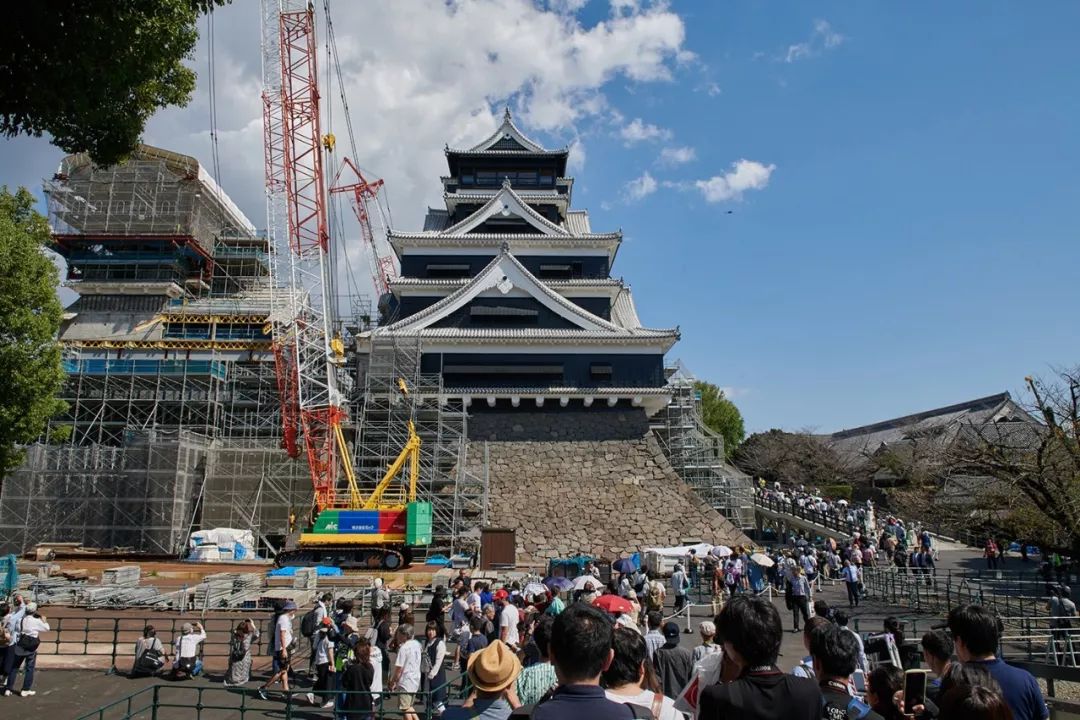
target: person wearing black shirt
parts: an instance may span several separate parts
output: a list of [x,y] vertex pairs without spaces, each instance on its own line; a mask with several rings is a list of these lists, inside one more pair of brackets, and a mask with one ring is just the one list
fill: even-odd
[[678,625],[673,622],[668,622],[663,627],[663,633],[665,640],[665,644],[654,652],[653,659],[654,668],[661,683],[663,694],[673,700],[677,698],[685,686],[689,683],[693,669],[693,658],[690,650],[680,646],[680,631]]
[[856,717],[862,720],[882,720],[884,719],[852,695],[848,681],[856,668],[859,650],[857,641],[851,633],[832,623],[816,627],[811,633],[809,643],[814,669],[820,688],[820,717],[826,720],[851,720]]
[[818,720],[821,716],[821,695],[814,681],[785,674],[776,665],[783,635],[780,615],[771,602],[762,598],[739,594],[732,598],[716,618],[717,638],[722,644],[726,661],[730,660],[738,670],[739,676],[730,683],[718,683],[703,689],[699,699],[699,720]]

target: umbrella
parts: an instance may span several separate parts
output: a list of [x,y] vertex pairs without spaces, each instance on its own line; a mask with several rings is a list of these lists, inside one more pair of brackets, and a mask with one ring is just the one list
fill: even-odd
[[799,539],[796,543],[797,548],[798,547],[804,547],[808,545],[808,544],[807,540],[803,539]]
[[575,591],[585,589],[586,585],[590,585],[594,588],[598,588],[601,586],[601,582],[593,576],[589,574],[579,576],[573,580],[573,584],[572,586]]
[[572,588],[574,584],[573,581],[565,577],[548,577],[543,580],[543,584],[555,591],[564,591]]
[[762,566],[763,567],[771,567],[775,565],[774,561],[768,556],[762,553],[755,553],[750,556],[750,560],[754,563]]
[[614,615],[618,615],[633,612],[633,607],[629,601],[617,595],[603,595],[593,601],[592,605],[597,608]]
[[536,582],[529,582],[524,588],[523,593],[525,597],[530,598],[540,595],[546,595],[548,588],[544,584]]
[[613,563],[612,568],[615,572],[626,574],[634,572],[637,568],[632,559],[628,558],[622,558],[617,560]]
[[717,545],[712,548],[710,552],[714,556],[722,558],[730,556],[733,552],[731,548],[723,545]]

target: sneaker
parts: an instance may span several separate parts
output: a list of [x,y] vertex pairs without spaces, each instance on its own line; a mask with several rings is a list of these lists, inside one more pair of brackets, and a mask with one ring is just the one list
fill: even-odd
[[36,691],[30,690],[24,690],[19,693],[21,697],[28,697],[36,695]]
[[257,692],[259,698],[265,701],[269,701],[265,688],[259,688]]
[[3,692],[3,696],[10,696],[14,695],[14,692],[10,690],[5,689]]
[[316,701],[313,693],[310,692],[306,694],[306,698],[311,705],[315,705]]
[[224,687],[230,687],[230,682],[229,684],[227,680],[223,680],[222,684],[223,684]]
[[334,707],[334,703],[332,700],[327,702],[320,707],[323,709],[327,709],[332,708]]

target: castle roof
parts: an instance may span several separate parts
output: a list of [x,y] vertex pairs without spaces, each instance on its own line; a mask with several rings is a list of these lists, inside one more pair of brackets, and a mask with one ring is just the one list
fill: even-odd
[[516,125],[513,121],[509,107],[505,107],[502,124],[489,136],[477,144],[467,149],[452,149],[447,147],[446,152],[458,154],[514,154],[524,152],[535,154],[563,155],[568,153],[568,148],[549,150],[525,135]]

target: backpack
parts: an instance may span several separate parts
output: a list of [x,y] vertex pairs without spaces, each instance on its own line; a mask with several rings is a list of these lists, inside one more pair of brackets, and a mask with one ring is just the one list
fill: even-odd
[[244,647],[243,637],[234,635],[230,645],[230,653],[229,658],[231,662],[240,662],[246,657],[247,653],[246,649]]
[[[23,629],[16,644],[16,646],[28,653],[32,653],[36,652],[40,644],[40,639],[38,638],[27,635]],[[25,626],[25,616],[21,623],[21,628]]]
[[161,650],[159,650],[156,644],[144,650],[135,663],[134,670],[137,673],[143,673],[152,675],[158,672],[164,665],[165,661]]
[[0,648],[6,648],[10,646],[12,642],[12,634],[10,630],[6,627],[0,627]]
[[306,638],[311,638],[315,634],[317,627],[317,607],[311,610],[302,617],[300,625],[300,631],[302,636]]
[[662,610],[663,606],[662,589],[658,582],[652,580],[648,589],[647,600],[648,610]]

